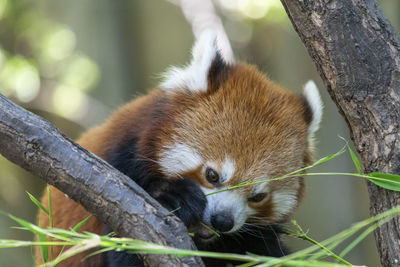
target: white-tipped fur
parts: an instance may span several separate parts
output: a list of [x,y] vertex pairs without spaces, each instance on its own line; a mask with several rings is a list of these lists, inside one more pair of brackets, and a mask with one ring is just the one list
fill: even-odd
[[211,29],[205,29],[196,42],[192,50],[192,60],[188,66],[181,68],[173,67],[164,75],[165,79],[160,85],[168,92],[172,92],[178,90],[188,90],[192,92],[199,92],[206,91],[208,83],[207,80],[209,70],[217,52],[217,47],[216,40],[217,36],[215,31]]
[[304,86],[304,88],[303,93],[312,111],[312,120],[308,129],[309,135],[311,135],[316,132],[319,128],[320,123],[322,118],[323,106],[323,104],[317,87],[313,80],[309,80]]
[[279,190],[281,191],[274,192],[272,198],[273,204],[274,202],[274,207],[275,215],[274,213],[275,220],[280,220],[292,212],[295,207],[296,207],[298,202],[297,197],[297,191],[293,190]]
[[[255,184],[252,191],[253,195],[264,192],[265,193],[269,193],[269,188],[268,186],[270,182],[264,182],[256,184]],[[270,179],[272,179],[268,177],[265,177],[258,180],[259,181],[264,181]]]
[[227,182],[231,179],[234,174],[235,170],[235,162],[231,158],[227,157],[223,163],[222,165],[221,178],[221,182],[222,184]]
[[178,143],[173,144],[175,145],[163,147],[166,149],[162,152],[159,163],[165,173],[170,175],[174,175],[188,171],[194,169],[203,163],[203,160],[200,154],[194,149],[184,144]]

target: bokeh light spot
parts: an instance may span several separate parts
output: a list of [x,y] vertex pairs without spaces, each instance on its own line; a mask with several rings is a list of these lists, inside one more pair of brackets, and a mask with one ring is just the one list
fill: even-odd
[[30,102],[38,95],[40,87],[40,80],[38,71],[35,66],[31,64],[28,60],[20,56],[16,56],[6,61],[3,68],[1,68],[0,79],[2,86],[2,92],[5,92],[5,96],[6,95],[14,94],[20,101],[25,102]]
[[61,116],[71,119],[73,119],[80,116],[80,112],[82,108],[86,103],[87,106],[87,100],[85,95],[83,92],[76,88],[65,85],[59,85],[54,91],[52,104],[55,112]]
[[97,83],[99,76],[99,69],[96,63],[90,59],[83,55],[79,55],[74,58],[69,65],[67,69],[63,78],[63,82],[69,86],[81,89],[82,90],[87,91],[93,88],[93,86]]
[[220,7],[224,10],[230,11],[243,18],[252,19],[256,20],[267,17],[268,19],[269,13],[275,13],[272,20],[277,20],[277,12],[280,18],[285,15],[283,8],[279,0],[219,0],[218,3]]
[[16,96],[20,101],[25,102],[29,102],[36,98],[39,93],[40,85],[40,81],[38,73],[36,69],[30,66],[26,66],[18,72],[17,76],[15,80],[15,86]]
[[7,8],[8,0],[0,0],[0,19],[4,18],[3,17],[6,13]]
[[268,10],[271,5],[271,1],[259,0],[242,0],[240,3],[240,9],[244,15],[245,15],[250,18],[255,19],[259,19],[265,16],[266,15]]
[[64,59],[71,55],[75,48],[76,42],[76,38],[74,33],[70,29],[63,27],[51,32],[44,40],[43,50],[46,57],[51,60],[55,60],[55,61]]

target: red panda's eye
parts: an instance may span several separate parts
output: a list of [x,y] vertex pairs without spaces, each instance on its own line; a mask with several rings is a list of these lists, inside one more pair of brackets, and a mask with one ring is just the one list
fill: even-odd
[[205,171],[206,178],[210,183],[214,184],[219,182],[219,176],[217,172],[211,168],[207,167],[206,172]]
[[249,202],[257,203],[262,201],[267,195],[266,193],[259,193],[249,198],[248,199]]

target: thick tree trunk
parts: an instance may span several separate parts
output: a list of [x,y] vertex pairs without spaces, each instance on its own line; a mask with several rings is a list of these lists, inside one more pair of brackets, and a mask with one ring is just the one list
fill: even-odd
[[[108,225],[117,233],[124,236],[178,248],[196,249],[183,224],[178,218],[165,209],[134,182],[101,159],[87,151],[67,138],[48,122],[16,105],[0,94],[0,153],[6,158],[36,175],[57,188],[79,203],[103,222]],[[201,259],[197,257],[177,258],[166,255],[147,255],[142,258],[148,266],[203,266]]]
[[[352,138],[361,157],[365,173],[376,171],[400,174],[400,168],[400,43],[388,21],[384,17],[375,0],[334,0],[330,1],[314,0],[293,1],[289,0],[281,0],[295,28],[316,64],[322,78],[333,100],[343,115],[350,129]],[[396,218],[383,226],[375,232],[376,239],[383,266],[400,266],[400,218]],[[368,182],[371,215],[375,215],[400,204],[400,193],[383,189]]]

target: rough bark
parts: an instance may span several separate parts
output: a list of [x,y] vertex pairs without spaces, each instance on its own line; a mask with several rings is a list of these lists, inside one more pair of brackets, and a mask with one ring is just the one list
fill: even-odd
[[[317,66],[319,72],[333,100],[344,117],[349,127],[352,139],[360,155],[365,173],[377,171],[400,174],[400,133],[399,129],[400,115],[400,43],[392,28],[380,10],[375,0],[334,0],[330,1],[316,0],[305,0],[299,1],[281,0],[297,32],[304,43]],[[400,266],[400,218],[396,218],[383,226],[374,233],[376,238],[382,266]],[[400,204],[400,193],[383,189],[368,182],[371,215],[375,215]]]
[[[0,94],[0,153],[9,160],[38,176],[48,183],[54,186],[82,205],[90,212],[120,235],[178,248],[196,249],[187,232],[186,228],[178,218],[165,209],[129,178],[118,171],[101,159],[84,149],[67,138],[48,122],[16,105]],[[148,266],[203,266],[200,257],[176,258],[165,255],[147,255],[142,257]]]

